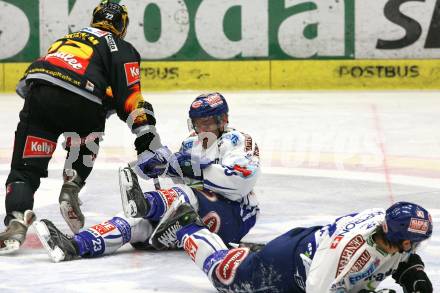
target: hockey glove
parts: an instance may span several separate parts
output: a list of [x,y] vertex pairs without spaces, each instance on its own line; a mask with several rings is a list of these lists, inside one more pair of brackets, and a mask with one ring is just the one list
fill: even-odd
[[407,262],[403,262],[399,264],[398,268],[392,276],[394,280],[404,288],[405,292],[414,293],[414,292],[423,293],[429,293],[433,292],[433,288],[431,283],[427,275],[424,271],[424,264],[419,255],[415,254],[411,254]]
[[147,176],[150,178],[154,178],[160,176],[165,172],[167,168],[168,160],[172,155],[171,151],[165,146],[159,148],[154,152],[145,151],[140,155],[138,157],[137,167]]
[[194,179],[199,180],[203,180],[202,170],[206,168],[214,162],[204,157],[199,157],[193,154],[186,152],[176,152],[170,159],[169,166],[167,172],[168,175],[176,177],[185,177]]

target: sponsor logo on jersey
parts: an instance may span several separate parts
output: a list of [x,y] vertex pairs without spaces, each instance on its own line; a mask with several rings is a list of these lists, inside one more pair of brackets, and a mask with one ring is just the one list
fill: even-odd
[[233,281],[235,277],[236,271],[241,263],[247,256],[249,252],[249,248],[237,248],[229,251],[220,264],[216,269],[216,275],[218,279],[222,284],[226,285],[230,285]]
[[421,234],[425,234],[428,232],[429,226],[429,221],[415,218],[411,218],[409,228],[408,226],[408,231],[411,232]]
[[336,273],[336,277],[339,275],[351,259],[352,257],[356,252],[365,242],[364,238],[360,235],[356,235],[347,243],[342,252],[338,263]]
[[361,271],[371,258],[371,256],[370,254],[366,249],[359,257],[354,264],[350,270],[350,273],[356,273]]
[[91,227],[88,229],[96,231],[99,235],[103,235],[116,229],[116,226],[111,223],[107,222],[103,222],[105,223],[98,224]]
[[379,215],[383,215],[385,213],[381,211],[376,211],[369,214],[363,218],[358,219],[352,222],[347,223],[339,234],[342,235],[346,235],[344,234],[348,233],[357,226]]
[[330,246],[331,249],[336,249],[341,240],[345,237],[341,235],[339,235],[335,237]]
[[55,150],[56,146],[56,142],[55,142],[45,139],[33,136],[27,136],[23,153],[23,158],[28,158],[47,157],[51,157]]
[[245,152],[250,152],[252,151],[252,147],[253,143],[252,138],[250,135],[243,133],[242,134],[244,135],[245,139]]
[[233,133],[229,133],[224,135],[221,137],[225,140],[230,140],[234,146],[237,145],[238,141],[239,141],[239,137],[235,134]]
[[191,258],[194,262],[198,248],[197,244],[195,242],[191,236],[189,237],[187,237],[184,243],[184,249]]
[[202,220],[203,222],[212,233],[217,233],[219,230],[221,224],[221,220],[219,215],[216,212],[212,211],[205,215]]
[[92,27],[88,27],[81,30],[82,31],[87,32],[99,37],[100,37],[110,34],[109,32],[105,31],[95,28]]
[[259,157],[259,149],[256,143],[255,144],[254,153],[252,154],[256,157]]
[[370,264],[366,270],[360,272],[349,276],[349,280],[352,285],[356,284],[359,281],[367,278],[371,276],[379,265],[381,260],[377,259],[372,263]]
[[136,62],[129,62],[131,63],[126,63],[124,64],[125,74],[128,87],[129,86],[136,83],[140,81],[140,71],[139,64]]
[[80,74],[84,74],[87,66],[89,62],[88,60],[85,60],[67,52],[57,51],[58,52],[51,53],[45,56],[45,60],[59,67],[65,68],[79,73]]
[[108,34],[110,35],[106,35],[105,38],[107,42],[109,48],[111,52],[115,52],[118,51],[118,48],[114,39],[112,36],[113,35]]
[[162,199],[163,197],[164,202],[168,208],[169,208],[174,201],[178,196],[178,193],[173,189],[162,189],[157,192],[161,195]]

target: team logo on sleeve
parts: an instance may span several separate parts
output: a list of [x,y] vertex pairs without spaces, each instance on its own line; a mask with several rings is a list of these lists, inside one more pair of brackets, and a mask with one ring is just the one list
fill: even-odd
[[129,63],[125,63],[124,66],[125,74],[128,87],[129,86],[136,83],[140,81],[140,71],[139,64],[136,62],[131,62]]
[[23,158],[36,158],[51,157],[55,150],[56,146],[56,142],[55,142],[45,139],[39,137],[31,136],[27,136],[23,153]]
[[235,277],[236,271],[241,263],[247,256],[249,252],[249,248],[237,248],[229,251],[222,261],[216,269],[216,275],[218,279],[221,283],[225,285],[229,285],[233,282]]

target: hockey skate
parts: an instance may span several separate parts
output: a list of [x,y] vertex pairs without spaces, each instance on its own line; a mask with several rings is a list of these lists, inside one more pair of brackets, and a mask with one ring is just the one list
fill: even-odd
[[167,212],[162,218],[158,225],[151,236],[149,241],[152,246],[158,250],[173,249],[178,247],[178,243],[176,234],[178,230],[185,226],[193,223],[198,225],[202,227],[205,226],[197,213],[194,209],[189,203],[183,202],[175,201],[171,207]]
[[66,169],[64,175],[64,183],[61,189],[59,197],[60,211],[63,217],[70,228],[74,234],[78,233],[80,229],[84,226],[84,221],[85,221],[83,213],[81,211],[80,206],[82,203],[79,198],[79,192],[84,185],[83,181],[78,175],[76,171],[71,169]]
[[140,218],[145,216],[148,212],[150,208],[148,201],[145,198],[139,184],[137,176],[133,170],[129,167],[119,168],[119,180],[121,197],[124,213],[126,217],[136,218]]
[[9,224],[5,231],[5,232],[0,233],[0,254],[7,254],[12,253],[18,250],[25,240],[28,228],[36,218],[35,214],[31,210],[27,210],[23,213],[19,212],[12,212],[15,219],[10,220]]
[[71,260],[79,256],[79,254],[75,243],[72,237],[64,234],[59,230],[56,227],[51,221],[44,219],[34,223],[34,228],[38,237],[51,258],[54,262],[67,261]]

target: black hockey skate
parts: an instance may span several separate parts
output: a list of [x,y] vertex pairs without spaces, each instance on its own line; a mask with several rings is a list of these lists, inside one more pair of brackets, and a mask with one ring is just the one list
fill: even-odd
[[150,209],[150,206],[147,200],[146,200],[139,184],[137,176],[133,170],[129,167],[119,168],[119,180],[121,197],[124,213],[126,217],[136,218],[140,218],[146,216]]
[[170,249],[174,249],[178,247],[178,243],[176,234],[178,230],[187,225],[194,223],[200,226],[205,226],[197,213],[194,209],[190,204],[185,202],[183,203],[175,201],[168,211],[162,218],[157,227],[151,236],[149,241],[152,246],[158,250]]
[[64,234],[49,220],[44,219],[34,223],[34,228],[36,233],[44,247],[47,251],[50,257],[54,262],[67,261],[71,260],[75,258],[79,257],[78,249],[72,237]]

